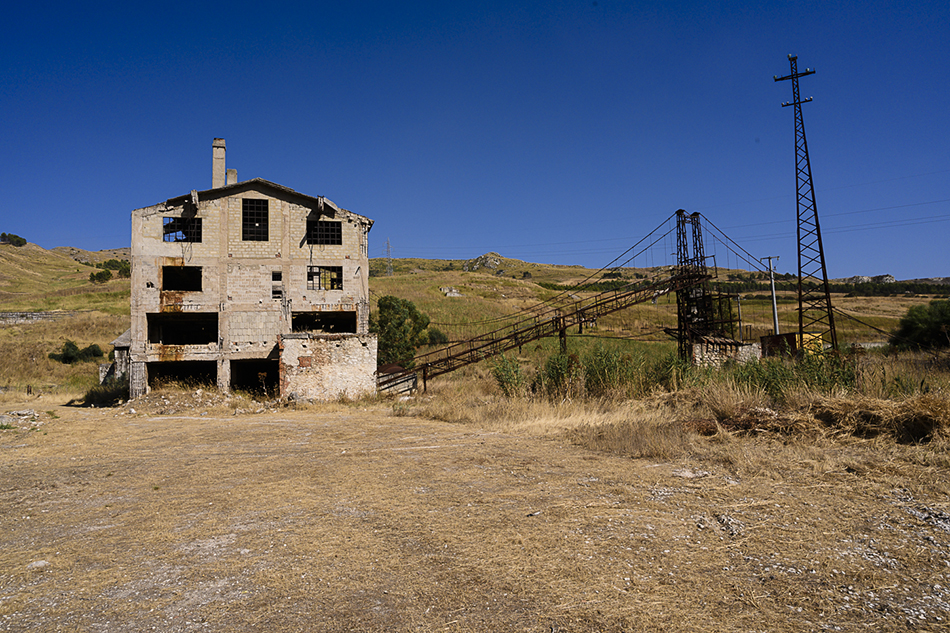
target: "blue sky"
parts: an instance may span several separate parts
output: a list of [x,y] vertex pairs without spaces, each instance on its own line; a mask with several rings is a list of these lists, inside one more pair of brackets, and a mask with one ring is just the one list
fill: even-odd
[[625,2],[613,1],[457,2],[160,3],[20,3],[5,10],[5,36],[0,42],[0,228],[47,247],[66,245],[95,250],[129,245],[131,210],[211,185],[211,141],[226,138],[229,163],[241,180],[262,177],[374,218],[370,256],[380,256],[388,238],[394,257],[470,258],[489,251],[529,261],[601,267],[681,208],[702,213],[755,256],[779,255],[778,271],[796,272],[794,133],[790,83],[771,79],[789,73],[788,53],[818,72],[801,80],[805,122],[829,276],[893,274],[900,279],[950,275],[946,245],[950,230],[950,63],[950,5],[945,2]]

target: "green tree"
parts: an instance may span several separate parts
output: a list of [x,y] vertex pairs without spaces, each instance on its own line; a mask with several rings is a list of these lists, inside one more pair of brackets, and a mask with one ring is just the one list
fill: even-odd
[[904,317],[900,320],[898,329],[891,340],[892,345],[902,348],[922,348],[926,349],[941,348],[950,346],[950,300],[933,300],[926,306],[922,305],[912,306]]
[[87,362],[103,356],[103,352],[97,344],[93,344],[80,350],[76,344],[72,340],[67,340],[63,345],[60,352],[53,352],[48,355],[49,358],[65,364],[72,364],[78,362]]
[[131,266],[129,261],[124,260],[108,259],[100,265],[97,265],[98,268],[115,271],[117,272],[117,277],[124,278],[130,277]]
[[429,337],[425,332],[429,322],[429,318],[417,310],[414,304],[410,301],[387,295],[379,299],[377,311],[371,320],[371,331],[378,333],[378,364],[395,363],[407,368],[412,368],[415,348],[427,342]]
[[23,246],[28,243],[26,239],[14,234],[10,233],[0,233],[0,241],[6,241],[14,246],[19,247]]
[[90,273],[89,280],[94,283],[104,283],[112,279],[112,272],[109,270],[103,270],[94,273]]

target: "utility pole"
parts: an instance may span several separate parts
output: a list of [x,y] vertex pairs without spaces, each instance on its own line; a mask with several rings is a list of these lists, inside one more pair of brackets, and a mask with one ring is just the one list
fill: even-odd
[[770,256],[759,259],[769,259],[769,269],[771,289],[771,293],[773,312],[774,335],[780,334],[779,329],[779,325],[777,311],[777,306],[776,293],[774,279],[774,273],[772,263],[773,259],[778,260],[780,256]]
[[799,347],[804,350],[810,341],[805,340],[806,331],[823,339],[827,333],[831,348],[837,350],[837,341],[815,197],[802,113],[801,104],[812,101],[812,97],[800,99],[798,78],[816,73],[812,68],[799,73],[797,69],[797,56],[789,54],[791,73],[783,77],[774,76],[774,81],[791,80],[793,89],[793,101],[782,103],[783,107],[794,106],[797,207],[799,325]]
[[385,250],[385,254],[387,266],[386,275],[389,276],[393,276],[392,257],[392,250],[389,238],[387,238],[386,243]]

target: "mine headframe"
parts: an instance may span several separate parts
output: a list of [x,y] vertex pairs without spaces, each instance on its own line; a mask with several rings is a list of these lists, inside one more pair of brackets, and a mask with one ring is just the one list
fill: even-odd
[[[734,338],[736,322],[732,312],[731,297],[713,289],[709,281],[677,291],[677,331],[667,331],[677,339],[680,358],[689,363],[692,357],[692,345],[704,337]],[[676,213],[677,255],[677,274],[709,279],[707,260],[704,250],[700,212],[689,214],[681,209]]]

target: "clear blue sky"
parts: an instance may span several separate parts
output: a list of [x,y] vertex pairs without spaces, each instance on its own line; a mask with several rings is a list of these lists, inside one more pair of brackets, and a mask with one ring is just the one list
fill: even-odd
[[778,271],[796,272],[794,138],[790,83],[771,79],[789,73],[788,53],[817,73],[801,80],[805,122],[829,275],[950,276],[950,63],[950,3],[935,2],[622,2],[614,0],[507,2],[455,2],[149,3],[16,3],[6,7],[0,51],[0,228],[48,248],[65,244],[94,250],[130,245],[130,210],[211,186],[211,141],[222,136],[240,180],[262,177],[372,217],[371,256],[380,256],[388,237],[395,257],[470,258],[488,251],[531,261],[600,267],[681,208],[701,212],[755,256],[779,255]]

